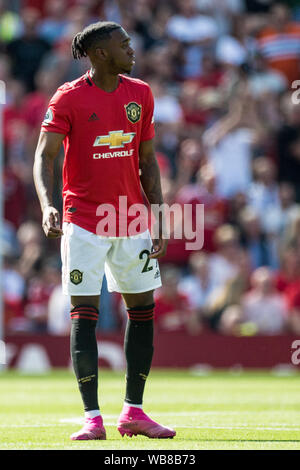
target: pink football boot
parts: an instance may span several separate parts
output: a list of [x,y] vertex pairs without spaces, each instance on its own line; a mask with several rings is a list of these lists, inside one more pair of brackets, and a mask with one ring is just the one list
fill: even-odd
[[83,428],[79,431],[71,435],[71,440],[106,440],[106,433],[105,429],[103,425],[103,421],[101,416],[97,416],[93,418],[85,418],[85,422]]
[[142,409],[130,406],[125,404],[122,411],[118,421],[118,429],[122,437],[127,434],[130,438],[134,435],[143,435],[150,438],[173,438],[176,434],[176,432],[170,428],[165,427],[160,425],[151,419],[144,413]]

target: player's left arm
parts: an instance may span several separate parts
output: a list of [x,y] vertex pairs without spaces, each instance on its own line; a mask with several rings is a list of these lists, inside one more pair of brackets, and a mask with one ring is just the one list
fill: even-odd
[[[161,188],[160,172],[155,153],[153,139],[152,139],[141,142],[139,150],[139,158],[141,174],[140,180],[146,196],[150,204],[157,204],[161,206],[163,203],[162,189]],[[159,220],[155,222],[158,224],[158,238],[153,240],[153,252],[148,256],[151,258],[159,258],[165,255],[167,248],[168,240],[163,235],[163,226],[164,218],[162,212]]]

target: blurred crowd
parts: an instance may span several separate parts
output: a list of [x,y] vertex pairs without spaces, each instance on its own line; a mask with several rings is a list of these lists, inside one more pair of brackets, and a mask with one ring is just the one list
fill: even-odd
[[[61,293],[59,241],[46,239],[41,228],[41,212],[33,185],[32,170],[35,147],[48,102],[58,86],[83,74],[89,67],[88,60],[75,61],[71,58],[70,47],[73,36],[87,25],[100,19],[120,22],[131,37],[137,61],[132,75],[146,81],[151,85],[155,101],[156,145],[165,203],[191,204],[194,209],[191,216],[195,223],[196,204],[204,204],[204,247],[198,251],[187,250],[183,240],[171,236],[167,255],[161,262],[163,287],[156,292],[156,330],[186,331],[194,335],[209,331],[232,335],[300,333],[300,5],[298,0],[279,2],[268,0],[39,0],[0,0],[0,80],[6,83],[6,104],[4,108],[4,180],[5,220],[2,243],[4,259],[3,283],[6,332],[69,334],[69,299]],[[125,327],[125,311],[119,296],[108,294],[105,279],[101,299],[99,327],[102,331],[118,331]],[[63,159],[62,153],[55,163],[55,205],[61,210],[61,171]]]

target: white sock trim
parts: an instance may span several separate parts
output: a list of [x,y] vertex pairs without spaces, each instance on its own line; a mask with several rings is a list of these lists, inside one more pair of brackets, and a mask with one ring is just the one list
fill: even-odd
[[125,402],[124,401],[124,405],[127,405],[128,406],[142,409],[143,407],[143,405],[141,404],[133,404]]
[[100,410],[91,410],[89,411],[85,411],[85,418],[93,418],[99,416],[101,416]]

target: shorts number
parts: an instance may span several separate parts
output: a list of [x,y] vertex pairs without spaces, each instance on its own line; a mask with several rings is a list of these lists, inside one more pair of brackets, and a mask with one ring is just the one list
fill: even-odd
[[149,266],[150,258],[149,260],[150,251],[146,249],[139,254],[139,259],[143,260],[145,254],[146,256],[146,261],[142,270],[142,274],[143,273],[153,270],[153,266]]

